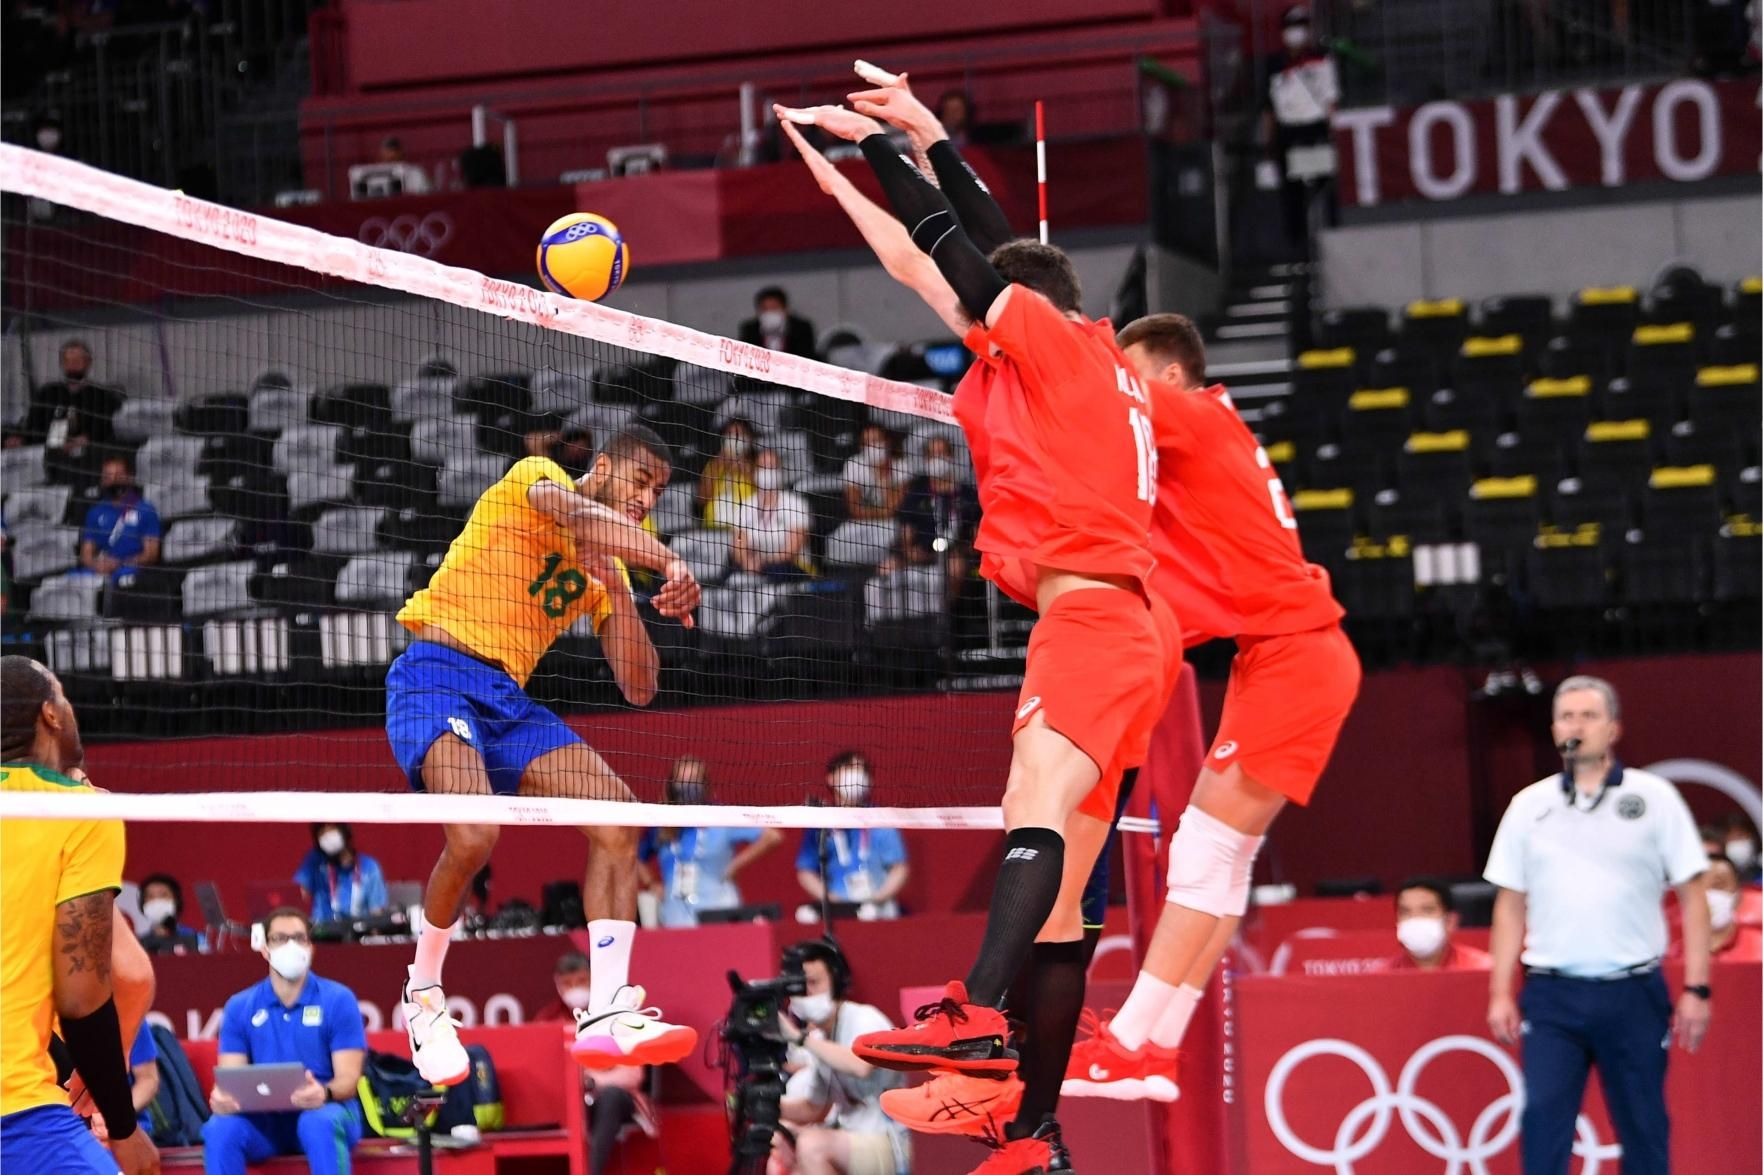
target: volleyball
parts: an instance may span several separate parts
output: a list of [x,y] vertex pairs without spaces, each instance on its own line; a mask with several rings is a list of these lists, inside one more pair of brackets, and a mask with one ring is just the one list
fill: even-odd
[[618,288],[629,269],[629,250],[615,224],[593,213],[577,212],[560,217],[546,229],[538,246],[536,260],[539,276],[546,287],[557,294],[589,301],[599,300]]

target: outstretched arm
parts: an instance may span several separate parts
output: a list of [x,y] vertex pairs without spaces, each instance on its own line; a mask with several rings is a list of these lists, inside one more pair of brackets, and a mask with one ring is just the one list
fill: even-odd
[[658,688],[659,658],[647,629],[638,613],[628,585],[616,562],[610,557],[594,556],[584,560],[584,568],[602,584],[607,594],[610,609],[598,630],[598,639],[621,693],[632,705],[645,706],[652,701]]
[[955,334],[963,335],[972,322],[935,263],[915,246],[898,220],[867,197],[800,134],[792,118],[779,106],[780,124],[810,169],[822,191],[834,197],[868,243],[891,277],[916,292]]
[[531,505],[567,529],[584,553],[615,557],[629,564],[661,572],[667,581],[650,601],[660,615],[681,619],[686,628],[693,626],[690,614],[699,603],[700,589],[688,565],[676,556],[666,545],[620,513],[552,481],[542,480],[533,485],[527,496]]

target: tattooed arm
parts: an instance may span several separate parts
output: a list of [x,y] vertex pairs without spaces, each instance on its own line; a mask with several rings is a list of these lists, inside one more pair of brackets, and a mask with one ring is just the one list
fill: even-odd
[[63,1019],[84,1017],[95,1011],[112,998],[112,956],[114,891],[106,890],[72,898],[57,905],[54,935],[54,994],[56,1011]]

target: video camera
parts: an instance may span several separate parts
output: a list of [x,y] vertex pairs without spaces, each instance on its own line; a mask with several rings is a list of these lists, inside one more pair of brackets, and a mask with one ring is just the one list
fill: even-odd
[[727,974],[734,999],[719,1033],[727,1048],[723,1072],[733,1086],[729,1099],[731,1114],[731,1175],[765,1170],[775,1132],[781,1128],[779,1113],[785,1083],[782,1068],[789,1051],[779,1020],[791,997],[806,994],[803,950],[799,944],[784,949],[780,976],[748,983],[732,968]]

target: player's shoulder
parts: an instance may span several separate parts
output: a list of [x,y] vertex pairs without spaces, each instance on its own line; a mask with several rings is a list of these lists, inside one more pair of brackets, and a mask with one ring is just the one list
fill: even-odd
[[1625,766],[1623,770],[1622,786],[1647,795],[1669,795],[1675,797],[1680,795],[1675,784],[1665,777],[1644,769]]
[[9,763],[0,767],[0,790],[15,791],[43,791],[58,792],[67,791],[96,792],[91,784],[34,764],[20,763]]
[[552,481],[567,489],[576,489],[575,480],[553,459],[540,456],[528,456],[515,462],[503,476],[503,481],[519,483],[529,487],[543,481]]
[[1561,778],[1558,773],[1536,781],[1517,792],[1508,805],[1508,812],[1529,812],[1547,804],[1554,797],[1559,795]]

